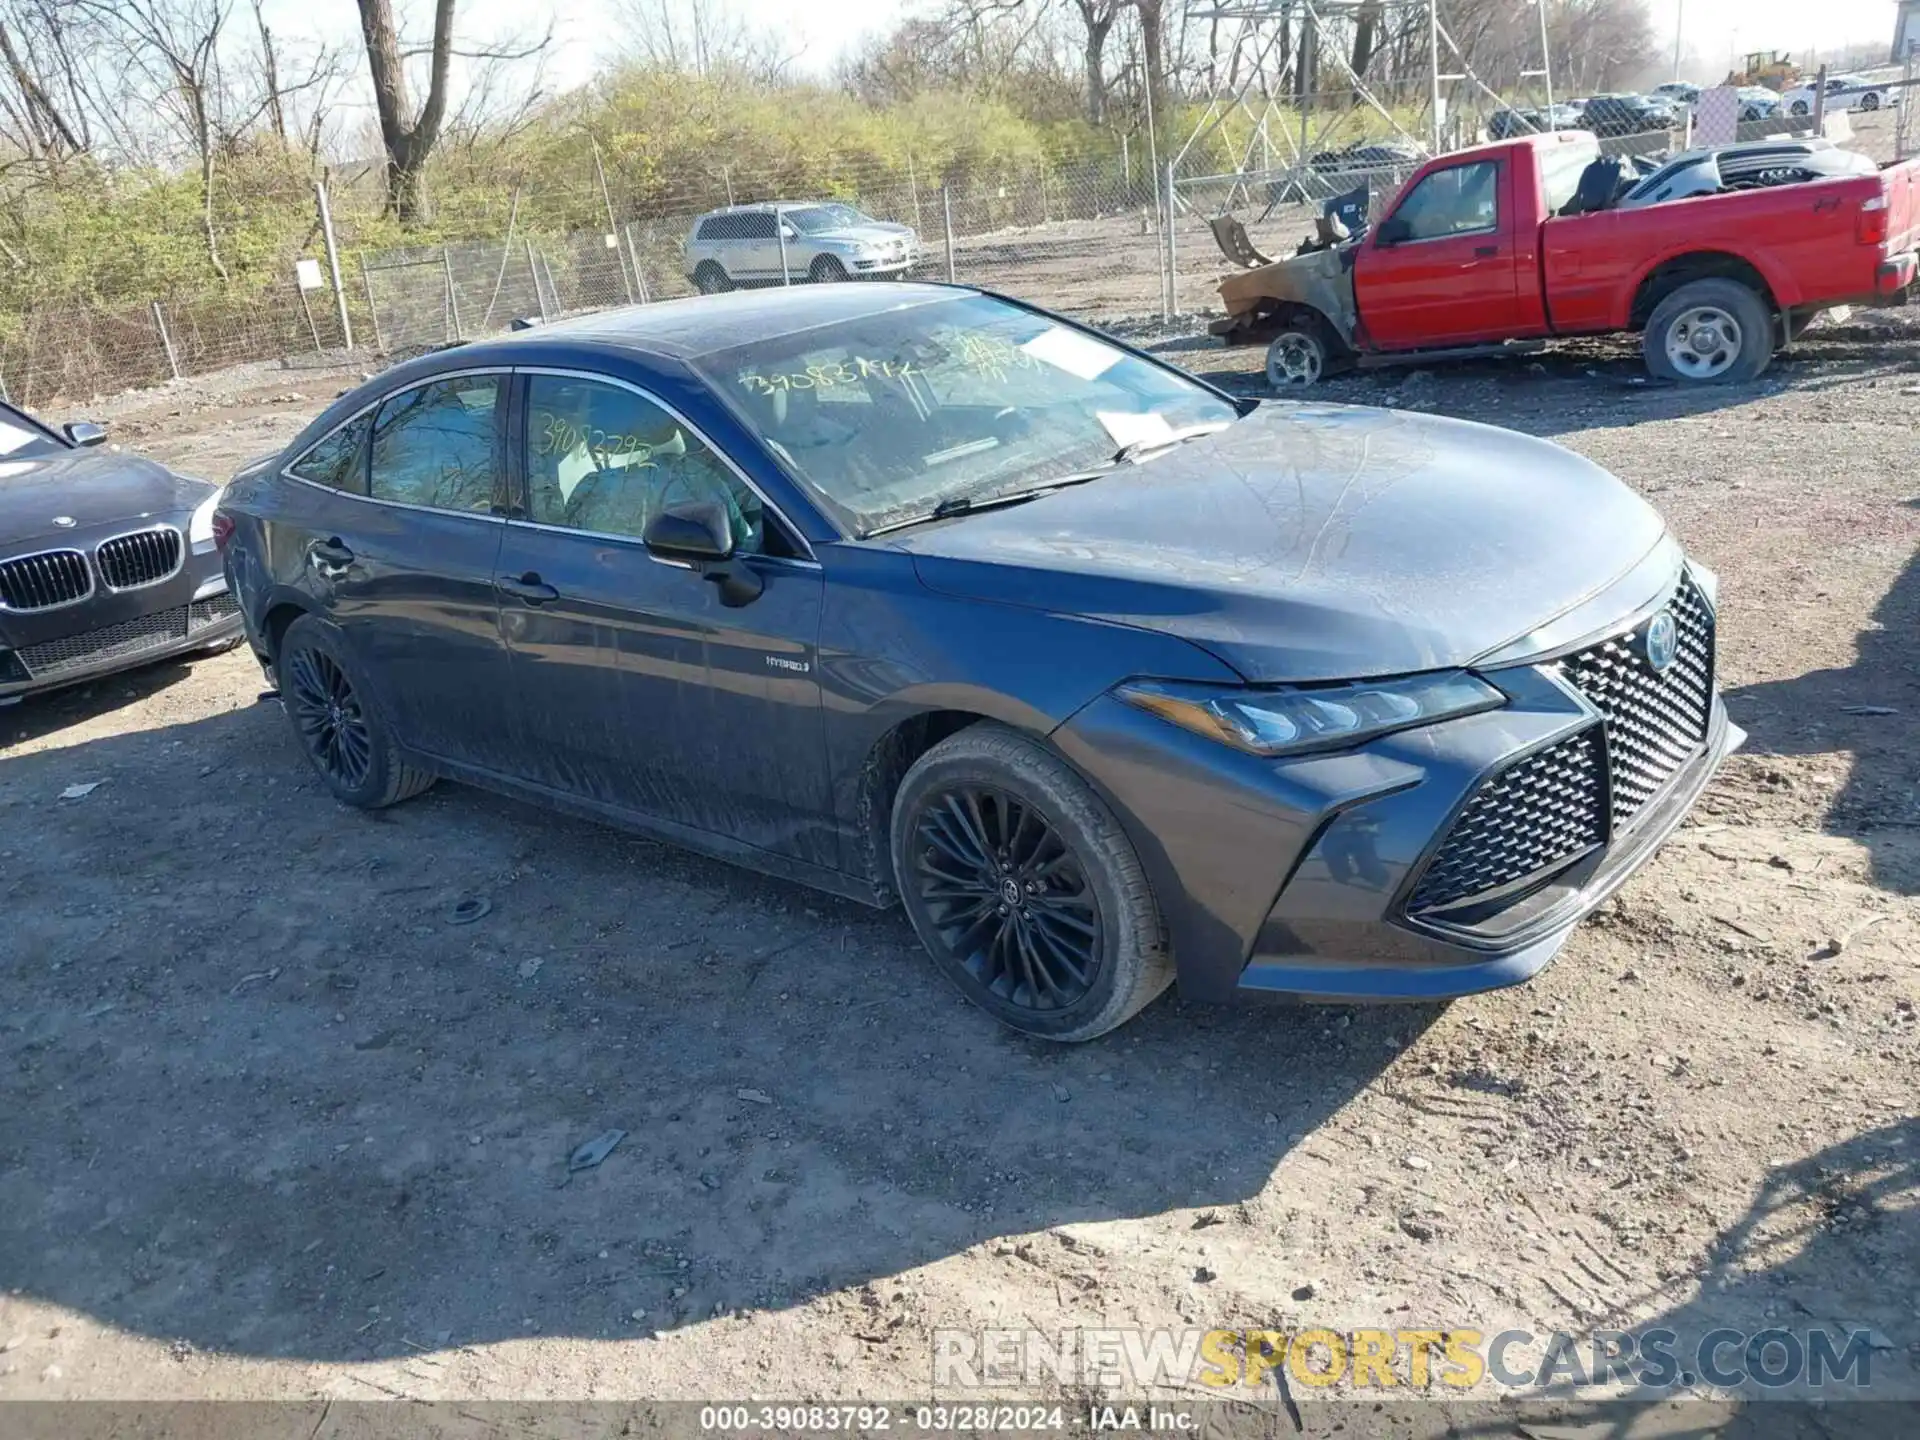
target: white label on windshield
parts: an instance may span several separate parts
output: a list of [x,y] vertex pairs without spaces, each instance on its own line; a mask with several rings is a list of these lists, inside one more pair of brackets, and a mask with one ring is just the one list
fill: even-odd
[[1110,368],[1122,357],[1122,352],[1088,336],[1056,326],[1048,329],[1023,344],[1021,348],[1035,358],[1084,380],[1093,380]]
[[1122,448],[1139,443],[1156,445],[1172,441],[1174,430],[1162,415],[1155,413],[1144,414],[1098,411],[1095,416],[1109,434],[1116,446]]

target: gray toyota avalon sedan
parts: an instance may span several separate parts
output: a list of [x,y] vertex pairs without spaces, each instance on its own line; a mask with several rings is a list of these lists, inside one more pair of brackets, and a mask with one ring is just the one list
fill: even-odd
[[900,902],[941,971],[997,1019],[1035,1036],[1081,1041],[1119,1025],[1176,979],[1190,998],[1437,999],[1522,982],[1551,960],[1576,922],[1650,857],[1739,739],[1715,689],[1716,587],[1644,501],[1600,468],[1551,444],[1479,425],[1373,409],[1237,400],[1124,345],[1019,302],[948,286],[874,285],[768,290],[616,311],[443,351],[398,367],[337,400],[279,454],[236,477],[216,517],[230,583],[306,758],[341,801],[384,807],[449,777],[582,813],[874,905]]

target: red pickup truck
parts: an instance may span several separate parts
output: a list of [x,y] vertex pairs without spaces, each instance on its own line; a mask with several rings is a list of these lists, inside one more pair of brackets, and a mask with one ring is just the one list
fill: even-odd
[[1599,153],[1590,133],[1564,132],[1516,138],[1436,157],[1414,173],[1378,224],[1360,238],[1229,274],[1219,286],[1229,314],[1212,327],[1232,342],[1270,339],[1267,374],[1277,385],[1307,383],[1348,364],[1450,358],[1571,335],[1641,331],[1647,368],[1665,379],[1712,383],[1752,379],[1819,310],[1850,303],[1901,303],[1916,278],[1916,160],[1868,173],[1580,213],[1583,178]]

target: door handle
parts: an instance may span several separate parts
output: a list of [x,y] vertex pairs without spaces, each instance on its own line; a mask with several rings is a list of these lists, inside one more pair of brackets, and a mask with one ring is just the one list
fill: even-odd
[[1475,247],[1474,254],[1476,258],[1496,258],[1499,252],[1497,246],[1487,245]]
[[560,594],[556,588],[543,582],[537,573],[529,571],[518,577],[497,577],[494,583],[496,588],[504,594],[512,596],[530,605],[538,605],[558,599]]
[[307,552],[309,564],[319,573],[328,579],[337,579],[344,575],[355,560],[354,552],[337,537],[332,537],[325,541],[317,541],[310,545]]

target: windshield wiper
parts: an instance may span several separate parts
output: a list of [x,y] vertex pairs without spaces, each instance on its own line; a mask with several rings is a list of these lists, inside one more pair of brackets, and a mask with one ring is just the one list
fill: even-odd
[[1133,441],[1121,447],[1105,463],[1088,469],[1053,478],[1031,488],[979,495],[961,494],[946,497],[934,505],[930,511],[874,527],[863,532],[862,539],[929,522],[1025,502],[1061,489],[1098,479],[1161,450],[1227,428],[1226,424],[1210,422],[1169,432],[1165,435]]

